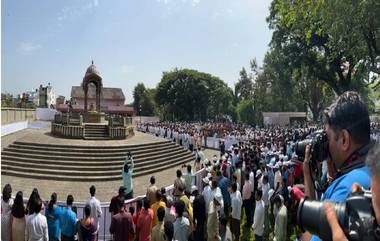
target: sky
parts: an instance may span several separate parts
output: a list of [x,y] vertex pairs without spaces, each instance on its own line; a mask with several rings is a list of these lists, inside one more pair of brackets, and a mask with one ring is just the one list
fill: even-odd
[[190,68],[209,73],[220,78],[232,88],[239,77],[239,72],[243,66],[249,69],[249,61],[255,57],[261,66],[271,38],[271,33],[265,20],[269,13],[270,0],[90,0],[1,0],[1,92],[19,94],[36,88],[41,84],[51,84],[56,95],[70,96],[71,86],[80,86],[86,70],[93,60],[103,79],[103,87],[121,87],[126,97],[126,103],[133,102],[132,92],[135,85],[140,82],[151,88],[155,87],[162,77],[162,72],[178,68]]

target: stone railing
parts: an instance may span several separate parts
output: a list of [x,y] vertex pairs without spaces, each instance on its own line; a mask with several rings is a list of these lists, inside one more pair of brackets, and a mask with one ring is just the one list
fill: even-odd
[[[85,138],[86,129],[83,115],[76,113],[59,113],[54,116],[54,120],[51,126],[51,133],[58,136],[62,137],[71,138]],[[103,124],[108,126],[108,134],[106,138],[113,139],[124,139],[130,137],[134,135],[134,130],[132,125],[131,127],[132,119],[133,118],[121,116],[107,116],[108,121]]]
[[79,125],[65,125],[57,123],[52,123],[51,128],[51,133],[53,133],[55,135],[68,138],[79,139],[83,138],[84,134],[84,127]]
[[127,132],[127,128],[123,126],[119,127],[113,127],[109,126],[109,135],[110,139],[124,139],[128,136]]
[[10,123],[23,121],[28,120],[35,120],[36,118],[36,111],[35,109],[17,108],[1,108],[1,124],[6,124]]

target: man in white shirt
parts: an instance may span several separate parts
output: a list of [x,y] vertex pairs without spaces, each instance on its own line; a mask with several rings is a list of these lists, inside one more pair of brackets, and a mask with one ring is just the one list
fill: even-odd
[[202,194],[205,200],[206,208],[206,214],[208,214],[208,211],[209,205],[212,200],[212,194],[211,189],[209,176],[212,176],[210,175],[206,176],[208,177],[203,178],[204,188]]
[[205,160],[205,156],[201,149],[201,147],[199,147],[197,152],[196,153],[196,160],[199,156],[202,162]]
[[255,241],[262,241],[262,237],[264,232],[264,202],[262,199],[262,190],[258,190],[257,189],[255,198],[256,200],[256,204],[255,208],[253,224],[252,227],[254,231],[255,237]]
[[251,170],[251,169],[248,165],[247,170],[248,174],[249,172],[249,179],[251,183],[252,187],[251,185],[252,190],[251,188],[252,196],[253,199],[255,197],[253,196],[254,194],[255,178],[253,177],[255,176],[253,170]]
[[47,220],[45,216],[44,216],[40,213],[42,205],[42,203],[40,199],[39,198],[34,200],[33,206],[34,206],[35,213],[32,214],[26,217],[26,228],[25,233],[26,237],[25,237],[27,241],[49,241]]
[[240,234],[241,213],[242,205],[242,199],[241,194],[239,190],[237,190],[237,185],[236,183],[232,183],[230,191],[231,191],[230,197],[231,199],[231,209],[232,207],[231,216],[231,231],[235,240],[239,240]]
[[269,212],[268,214],[269,208],[269,194],[270,186],[268,182],[268,176],[264,175],[262,181],[262,198],[264,202],[264,236],[267,236],[269,233]]
[[94,185],[93,184],[90,188],[90,190],[91,198],[85,203],[91,206],[91,214],[90,216],[94,218],[95,222],[95,224],[97,227],[97,233],[99,230],[100,225],[99,223],[99,219],[102,215],[102,212],[99,200],[95,198],[96,189]]
[[185,203],[181,200],[177,200],[175,203],[175,208],[177,216],[177,217],[173,224],[174,230],[174,234],[173,238],[174,240],[183,241],[187,241],[190,234],[190,223],[188,218],[182,216],[185,209]]
[[262,172],[259,168],[256,172],[257,188],[258,189],[262,189]]
[[[211,183],[211,198],[212,196],[211,200],[215,198],[214,197],[220,194],[221,196],[222,194],[222,192],[217,181],[215,180],[214,179]],[[222,215],[224,215],[224,203],[223,199],[219,202],[220,206],[220,210],[221,208],[220,213]]]

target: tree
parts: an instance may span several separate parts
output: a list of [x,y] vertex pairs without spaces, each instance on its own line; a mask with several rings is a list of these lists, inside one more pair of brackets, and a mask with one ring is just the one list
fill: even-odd
[[13,104],[13,95],[6,93],[2,93],[1,96],[1,105],[3,108],[6,107],[14,107]]
[[[148,116],[153,116],[155,113],[155,108],[156,104],[154,100],[154,93],[155,93],[154,89],[147,89],[143,83],[138,83],[135,87],[133,93],[134,103],[133,101],[133,106],[139,115]],[[141,108],[141,112],[140,114],[140,110]]]
[[255,117],[253,101],[251,98],[251,100],[247,99],[243,99],[238,103],[237,108],[238,122],[252,125],[255,124]]
[[[364,36],[363,31],[372,36],[372,40],[378,39],[377,32],[379,28],[379,22],[376,18],[380,4],[371,1],[375,9],[370,9],[364,0],[359,1],[307,0],[275,0],[272,3],[268,19],[269,25],[274,31],[271,43],[272,48],[281,49],[289,56],[289,68],[299,68],[301,64],[306,64],[318,79],[325,82],[339,95],[345,91],[350,90],[356,90],[363,93],[365,86],[363,79],[367,79],[369,73],[365,66],[369,55],[367,49],[376,49],[377,41],[371,41],[371,47],[366,47],[367,43],[360,36]],[[358,18],[361,20],[356,20],[356,14],[356,10],[363,14]],[[365,16],[367,11],[369,11],[369,16]],[[356,2],[361,2],[357,7]]]
[[232,90],[220,79],[207,73],[204,73],[189,69],[175,69],[172,71],[164,72],[161,80],[157,86],[156,90],[155,99],[162,112],[161,115],[163,119],[192,121],[193,120],[206,120],[210,118],[214,118],[220,114],[231,114],[233,109],[232,104]]
[[239,100],[244,99],[250,99],[252,98],[253,90],[253,85],[252,78],[249,76],[248,75],[244,67],[243,67],[239,74],[240,76],[239,80],[238,81],[235,85],[235,94]]
[[307,68],[302,68],[294,70],[292,79],[293,78],[296,84],[295,89],[299,96],[304,102],[308,107],[312,113],[313,117],[313,121],[316,121],[320,119],[322,111],[327,107],[329,103],[331,103],[334,97],[333,91],[327,84],[322,81],[318,80],[316,76],[314,76],[309,72]]

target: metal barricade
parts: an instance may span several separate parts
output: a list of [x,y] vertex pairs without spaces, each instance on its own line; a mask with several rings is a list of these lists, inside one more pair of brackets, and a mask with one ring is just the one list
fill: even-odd
[[[112,216],[110,212],[109,213],[109,208],[110,202],[102,202],[101,204],[102,216],[98,219],[99,223],[98,240],[101,241],[105,241],[112,240],[112,236],[109,231]],[[193,185],[196,185],[198,188],[198,190],[202,190],[203,186],[202,185],[202,180],[207,174],[206,168],[204,168],[193,174],[192,179]],[[77,209],[77,216],[78,220],[84,217],[84,208],[87,202],[74,202],[73,204]],[[136,210],[137,202],[143,199],[146,195],[141,195],[129,200],[125,201],[125,206],[128,210],[132,205]],[[166,187],[166,194],[172,195],[174,188],[173,184]],[[58,206],[66,207],[66,203],[63,201],[57,201]],[[24,198],[25,205],[29,200]],[[48,201],[45,202],[45,208],[48,203]],[[44,210],[42,210],[41,213],[44,214]]]

